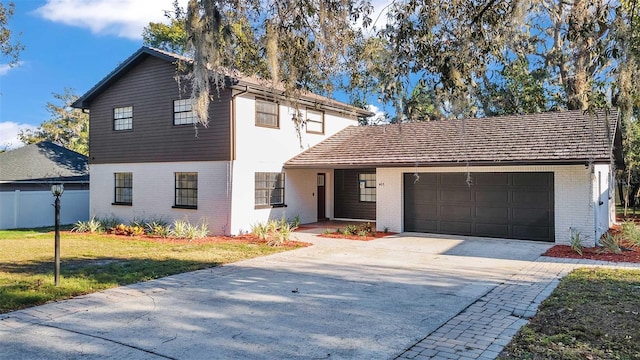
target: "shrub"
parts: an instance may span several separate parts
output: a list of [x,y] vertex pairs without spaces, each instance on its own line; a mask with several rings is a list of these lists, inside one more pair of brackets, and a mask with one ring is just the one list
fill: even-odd
[[343,234],[348,236],[349,235],[353,235],[357,234],[358,230],[358,228],[356,225],[350,224],[348,225],[346,225],[343,231]]
[[621,237],[619,234],[613,235],[609,232],[607,232],[601,237],[600,242],[604,251],[616,254],[621,254],[622,250],[620,246],[621,244]]
[[582,242],[583,238],[582,233],[572,228],[570,228],[570,245],[573,250],[581,256],[583,255],[583,248]]
[[299,214],[298,216],[297,214],[294,218],[292,225],[293,230],[297,229],[300,225],[301,222]]
[[295,229],[295,225],[290,224],[284,217],[279,220],[270,220],[265,223],[259,223],[252,225],[251,233],[262,240],[266,240],[267,245],[272,246],[281,246],[282,244],[290,239],[292,233]]
[[198,225],[193,225],[187,220],[181,220],[177,219],[173,221],[173,225],[169,231],[169,236],[179,238],[184,238],[192,240],[202,238],[208,236],[208,225],[204,222]]
[[291,233],[293,232],[293,228],[289,223],[285,222],[273,233],[267,242],[267,245],[272,246],[280,246],[290,239]]
[[72,229],[71,231],[78,232],[88,232],[92,233],[101,232],[102,226],[101,222],[94,217],[93,216],[90,220],[84,221],[78,221]]
[[266,225],[268,234],[269,233],[273,233],[277,231],[280,225],[278,221],[274,220],[269,220]]
[[251,226],[251,233],[257,237],[262,240],[267,240],[269,233],[269,231],[267,225],[263,223],[258,223]]
[[362,223],[358,225],[358,230],[364,232],[368,234],[372,234],[375,233],[375,230],[370,222],[365,222],[367,223]]
[[169,232],[169,236],[171,237],[182,238],[186,238],[188,222],[186,220],[182,220],[176,219],[173,223],[171,228]]
[[186,237],[189,239],[198,239],[206,237],[208,234],[208,226],[206,223],[202,222],[201,224],[197,225],[188,224],[187,229]]
[[170,232],[170,228],[166,223],[158,221],[153,221],[150,223],[146,223],[146,232],[150,235],[163,237],[164,238],[169,236]]
[[136,225],[131,225],[119,224],[109,230],[111,231],[110,232],[117,235],[139,236],[144,234],[144,228]]
[[98,219],[101,224],[101,231],[107,231],[111,229],[116,227],[117,225],[122,223],[122,221],[116,217],[111,217]]
[[640,231],[634,222],[630,221],[626,221],[628,222],[623,222],[621,227],[623,236],[628,242],[628,245],[634,248],[640,247]]

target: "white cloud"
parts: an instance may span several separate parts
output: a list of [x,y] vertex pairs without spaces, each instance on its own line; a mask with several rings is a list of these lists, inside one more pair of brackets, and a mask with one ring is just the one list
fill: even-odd
[[0,149],[5,149],[9,150],[24,146],[24,145],[18,138],[18,134],[19,130],[34,129],[38,127],[28,124],[20,124],[13,122],[0,122]]
[[[164,15],[165,10],[173,10],[173,0],[46,0],[46,4],[35,10],[37,15],[50,21],[72,26],[88,29],[94,34],[105,35],[112,35],[137,40],[141,38],[142,30],[150,22],[166,22]],[[374,10],[371,16],[374,26],[378,29],[386,27],[388,7],[393,2],[389,0],[372,0]],[[180,0],[179,4],[186,9],[187,0]],[[360,20],[357,26],[361,26]]]
[[389,8],[393,3],[393,1],[385,0],[373,0],[371,3],[374,9],[370,17],[371,17],[373,23],[372,24],[376,29],[380,29],[385,28],[388,21],[388,14]]
[[21,66],[24,63],[20,61],[14,66],[10,66],[9,64],[0,64],[0,76],[6,75],[10,70]]
[[[102,35],[112,35],[137,40],[141,38],[142,30],[150,22],[165,22],[164,10],[173,10],[172,0],[47,0],[46,4],[35,10],[36,14],[47,20],[77,27],[89,29],[92,33]],[[186,0],[182,0],[180,4],[186,7]]]
[[370,117],[369,119],[369,123],[374,124],[378,124],[387,123],[388,121],[386,112],[378,107],[378,106],[372,104],[368,104],[366,109],[374,113],[374,116]]

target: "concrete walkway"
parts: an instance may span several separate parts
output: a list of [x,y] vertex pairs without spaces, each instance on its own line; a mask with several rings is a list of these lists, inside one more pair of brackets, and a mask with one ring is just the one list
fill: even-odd
[[261,358],[338,359],[440,358],[445,359],[494,358],[511,337],[555,287],[560,277],[581,264],[559,262],[538,256],[551,245],[534,242],[404,234],[367,242],[323,239],[309,233],[295,233],[300,240],[315,243],[311,247],[118,288],[6,314],[0,315],[0,359],[105,359],[212,359]]

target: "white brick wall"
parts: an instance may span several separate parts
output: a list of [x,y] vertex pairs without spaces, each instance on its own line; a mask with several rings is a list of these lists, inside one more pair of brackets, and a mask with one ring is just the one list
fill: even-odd
[[320,172],[329,173],[326,177],[327,205],[327,216],[331,216],[332,202],[331,190],[333,175],[332,170],[290,170],[285,173],[285,202],[287,206],[281,208],[255,209],[254,191],[255,172],[282,172],[284,163],[301,152],[350,125],[357,125],[357,120],[345,117],[329,112],[325,112],[325,134],[307,134],[305,128],[301,130],[302,140],[302,149],[292,119],[294,110],[290,107],[281,104],[279,108],[280,125],[278,129],[255,126],[255,103],[253,95],[248,94],[236,97],[235,103],[236,125],[236,160],[232,162],[233,184],[232,207],[231,214],[232,222],[230,228],[232,235],[250,231],[252,225],[272,219],[279,219],[283,216],[291,220],[298,215],[303,223],[312,222],[317,220],[316,174]]
[[[377,168],[377,226],[378,230],[388,229],[395,232],[403,232],[403,173],[424,172],[554,172],[555,230],[556,243],[565,244],[569,243],[569,227],[575,229],[586,236],[585,245],[594,246],[596,237],[608,229],[612,211],[606,205],[610,201],[605,201],[598,213],[598,217],[601,229],[596,234],[594,203],[597,199],[597,175],[599,170],[601,174],[601,189],[609,189],[609,165],[595,165],[593,171],[583,165],[571,165],[569,166],[498,166],[476,167],[401,168]],[[608,199],[608,192],[602,194],[603,199]]]
[[[162,218],[168,221],[187,218],[192,224],[202,220],[207,221],[211,234],[229,234],[230,220],[229,216],[231,189],[229,179],[230,162],[181,162],[179,163],[145,163],[123,164],[95,164],[90,166],[91,179],[90,202],[90,212],[92,216],[103,217],[116,217],[124,220]],[[198,209],[174,209],[174,172],[198,172]],[[133,172],[133,206],[113,205],[114,197],[114,172]]]

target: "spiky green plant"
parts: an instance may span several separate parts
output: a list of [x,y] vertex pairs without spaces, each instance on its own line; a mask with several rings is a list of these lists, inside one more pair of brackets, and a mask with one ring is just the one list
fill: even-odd
[[620,254],[622,252],[621,245],[621,238],[620,234],[612,235],[609,231],[602,236],[600,243],[604,251],[616,254]]
[[71,231],[76,232],[83,232],[96,233],[101,231],[102,225],[100,221],[94,217],[92,217],[92,218],[86,221],[78,221],[74,226]]
[[583,248],[584,248],[582,243],[583,239],[581,232],[571,228],[570,231],[570,245],[572,249],[573,250],[581,256],[583,255]]

